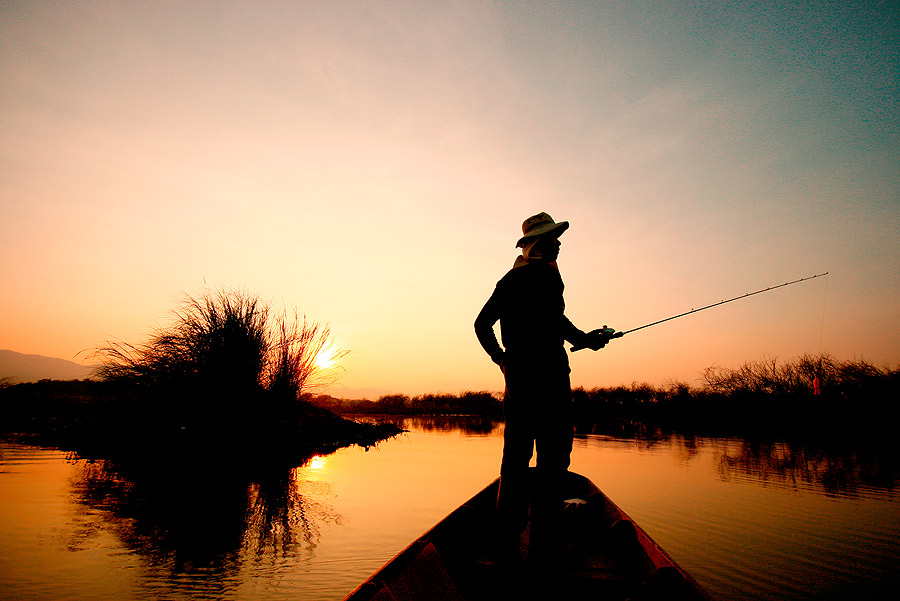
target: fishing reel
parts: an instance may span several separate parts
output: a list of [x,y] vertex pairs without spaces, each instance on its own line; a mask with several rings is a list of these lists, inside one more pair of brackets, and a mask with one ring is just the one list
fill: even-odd
[[624,336],[624,332],[617,331],[604,325],[603,328],[593,331],[599,333],[605,338],[611,339],[615,338],[619,338]]
[[599,339],[600,344],[592,344],[576,345],[570,348],[573,353],[574,352],[586,348],[590,348],[593,350],[598,350],[604,347],[610,340],[624,336],[625,332],[618,332],[614,329],[604,325],[602,328],[593,330],[586,335],[589,337],[595,339]]

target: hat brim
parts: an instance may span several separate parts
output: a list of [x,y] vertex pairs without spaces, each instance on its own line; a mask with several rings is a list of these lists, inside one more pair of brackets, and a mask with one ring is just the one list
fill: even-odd
[[546,236],[558,237],[569,228],[569,224],[566,220],[558,223],[549,224],[536,228],[518,240],[516,247],[522,247],[529,241],[535,238]]

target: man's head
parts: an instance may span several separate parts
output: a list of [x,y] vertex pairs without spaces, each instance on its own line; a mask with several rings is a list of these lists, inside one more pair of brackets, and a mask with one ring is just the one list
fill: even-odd
[[546,213],[542,212],[527,219],[522,225],[523,237],[517,242],[517,247],[522,247],[525,258],[529,260],[539,260],[552,262],[557,259],[560,247],[559,236],[570,226],[566,221],[557,223]]

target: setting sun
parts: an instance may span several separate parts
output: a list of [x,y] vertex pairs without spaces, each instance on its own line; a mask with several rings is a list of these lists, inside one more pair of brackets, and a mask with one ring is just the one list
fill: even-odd
[[334,354],[330,349],[322,349],[316,356],[314,360],[314,364],[317,369],[323,370],[331,368],[336,365]]

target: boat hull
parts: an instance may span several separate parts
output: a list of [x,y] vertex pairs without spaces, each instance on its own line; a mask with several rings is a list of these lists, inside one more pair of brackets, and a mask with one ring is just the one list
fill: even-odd
[[[491,539],[499,479],[491,483],[416,540],[348,596],[344,601],[459,601],[513,598],[522,599],[581,597],[601,599],[666,599],[703,600],[709,598],[696,582],[624,512],[584,476],[569,472],[559,498],[571,500],[553,523],[553,536],[546,540],[533,536],[530,523],[511,552],[498,556]],[[532,489],[539,485],[532,469]]]

